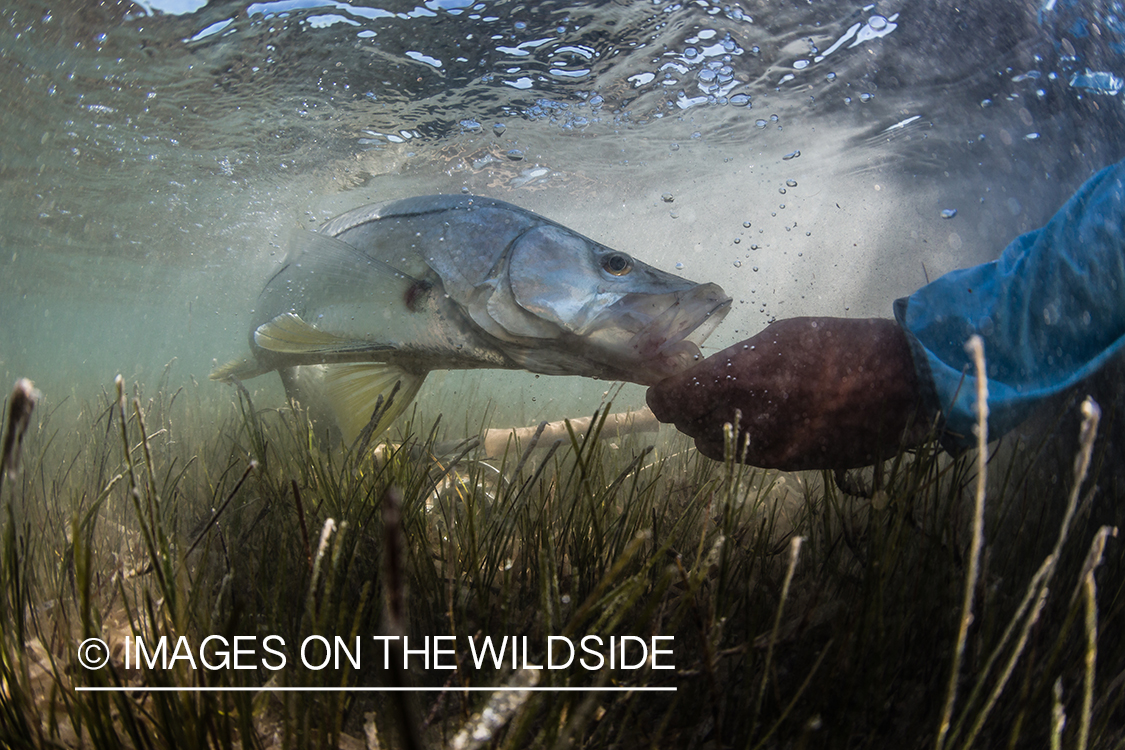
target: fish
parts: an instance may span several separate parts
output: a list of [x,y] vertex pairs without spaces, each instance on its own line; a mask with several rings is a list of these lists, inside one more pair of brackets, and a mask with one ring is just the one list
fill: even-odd
[[231,383],[278,371],[289,396],[301,402],[311,380],[317,382],[346,442],[354,441],[383,406],[373,434],[382,433],[412,403],[428,373],[435,370],[495,368],[653,385],[699,360],[700,346],[728,312],[732,301],[716,283],[696,283],[655,268],[530,211],[499,200],[471,195],[435,195],[362,206],[331,219],[315,231],[300,230],[283,265],[266,283],[251,314],[250,356],[217,368],[210,378]]

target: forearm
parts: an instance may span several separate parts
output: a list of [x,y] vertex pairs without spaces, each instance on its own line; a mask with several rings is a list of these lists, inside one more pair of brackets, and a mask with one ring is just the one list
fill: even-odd
[[923,394],[944,415],[947,435],[955,444],[968,445],[973,439],[975,381],[964,345],[974,333],[983,336],[989,383],[989,432],[993,435],[1003,434],[1024,419],[1035,405],[1088,377],[1125,346],[1125,165],[1119,164],[1095,174],[1044,227],[1015,239],[995,262],[952,272],[895,303],[895,316],[908,334]]

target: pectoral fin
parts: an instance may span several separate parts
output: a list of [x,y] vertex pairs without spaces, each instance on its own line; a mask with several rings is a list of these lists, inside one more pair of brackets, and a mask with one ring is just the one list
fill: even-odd
[[[397,366],[375,363],[326,365],[324,375],[327,398],[335,414],[346,444],[352,444],[371,419],[381,395],[383,397],[384,411],[372,434],[373,438],[386,430],[396,418],[400,416],[414,399],[427,375],[410,373]],[[401,384],[389,408],[384,407],[396,383]]]
[[257,328],[254,333],[254,341],[261,348],[272,352],[296,354],[308,354],[337,352],[357,348],[355,342],[331,333],[323,331],[308,323],[295,313],[284,313],[275,317]]
[[228,382],[235,378],[239,380],[246,380],[264,374],[269,370],[263,370],[253,358],[246,358],[229,362],[215,369],[209,376],[211,380]]

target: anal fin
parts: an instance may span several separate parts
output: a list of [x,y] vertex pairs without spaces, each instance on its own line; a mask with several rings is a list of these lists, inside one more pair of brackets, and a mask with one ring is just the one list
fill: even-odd
[[369,422],[382,395],[385,404],[396,383],[400,384],[392,404],[385,409],[372,434],[374,438],[383,432],[401,415],[414,399],[426,377],[426,372],[420,375],[408,372],[397,366],[380,363],[328,364],[324,369],[324,380],[327,398],[334,412],[346,444],[352,444]]

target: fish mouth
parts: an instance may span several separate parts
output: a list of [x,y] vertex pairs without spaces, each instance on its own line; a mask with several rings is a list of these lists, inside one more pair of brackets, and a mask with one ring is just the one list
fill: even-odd
[[695,285],[689,290],[660,294],[628,294],[607,309],[584,334],[599,341],[616,378],[648,386],[683,371],[700,359],[700,346],[729,312],[732,301],[716,283]]

